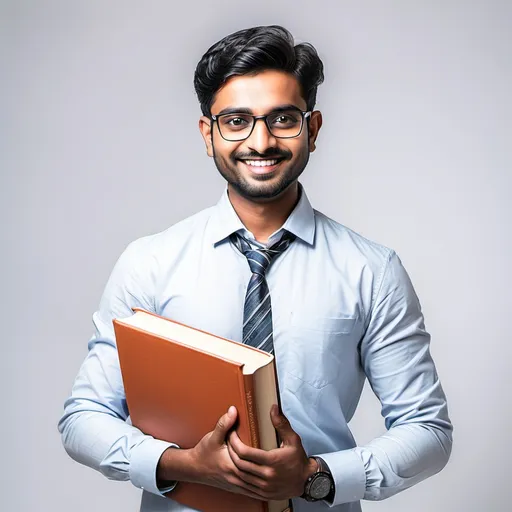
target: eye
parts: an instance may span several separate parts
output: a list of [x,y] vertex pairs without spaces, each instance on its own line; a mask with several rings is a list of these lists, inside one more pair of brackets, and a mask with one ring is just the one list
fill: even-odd
[[223,130],[225,134],[228,133],[233,133],[240,132],[245,133],[246,131],[251,129],[252,123],[252,117],[241,114],[235,114],[226,115],[219,118],[219,129]]
[[287,126],[293,126],[300,122],[300,115],[294,111],[292,112],[282,112],[276,113],[269,119],[273,126],[278,126],[283,128]]
[[281,115],[274,119],[274,121],[275,123],[284,124],[291,121],[291,120],[288,116],[284,115]]
[[247,122],[245,120],[241,118],[237,117],[238,118],[234,118],[230,119],[228,123],[234,126],[240,126]]
[[239,130],[245,128],[251,124],[251,119],[246,116],[238,114],[234,114],[232,115],[228,115],[220,117],[220,121],[223,127],[230,130]]

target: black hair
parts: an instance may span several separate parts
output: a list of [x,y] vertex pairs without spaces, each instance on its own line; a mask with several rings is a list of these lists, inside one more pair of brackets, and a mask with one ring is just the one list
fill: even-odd
[[274,69],[292,74],[298,81],[301,87],[302,95],[306,101],[308,110],[313,110],[316,102],[317,88],[324,81],[323,64],[315,48],[309,43],[301,43],[294,46],[294,38],[288,30],[278,25],[260,26],[241,30],[227,36],[210,47],[198,63],[194,76],[194,87],[199,100],[203,115],[210,117],[210,110],[216,93],[230,77],[242,75],[253,75],[265,70]]

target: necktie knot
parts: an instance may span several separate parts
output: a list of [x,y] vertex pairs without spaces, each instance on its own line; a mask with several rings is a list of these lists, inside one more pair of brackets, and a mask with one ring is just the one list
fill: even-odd
[[258,274],[264,276],[272,260],[271,257],[262,250],[250,250],[245,252],[244,252],[250,267],[252,273]]
[[274,258],[286,250],[290,244],[295,239],[295,235],[288,232],[285,232],[281,239],[270,247],[262,249],[253,249],[247,239],[238,233],[233,233],[230,238],[234,244],[246,257],[250,268],[253,274],[257,274],[264,277],[267,270]]

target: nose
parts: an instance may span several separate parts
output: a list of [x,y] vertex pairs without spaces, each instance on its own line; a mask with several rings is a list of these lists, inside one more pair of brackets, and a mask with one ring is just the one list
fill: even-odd
[[270,147],[275,147],[277,142],[275,137],[270,132],[264,119],[257,119],[251,135],[247,140],[247,144],[249,148],[257,152],[262,154]]

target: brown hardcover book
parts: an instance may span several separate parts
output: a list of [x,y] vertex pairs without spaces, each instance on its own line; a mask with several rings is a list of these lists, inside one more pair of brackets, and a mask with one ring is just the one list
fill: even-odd
[[[270,418],[270,408],[278,399],[274,357],[267,352],[187,326],[139,308],[133,308],[135,314],[130,317],[113,321],[127,402],[132,424],[145,433],[159,439],[176,443],[182,448],[192,448],[207,433],[214,429],[217,421],[227,410],[233,404],[238,412],[236,431],[244,444],[267,450],[278,448],[278,439]],[[247,512],[282,512],[290,510],[291,504],[288,500],[266,502],[205,485],[180,481],[167,496],[181,503],[204,512],[242,511]]]

